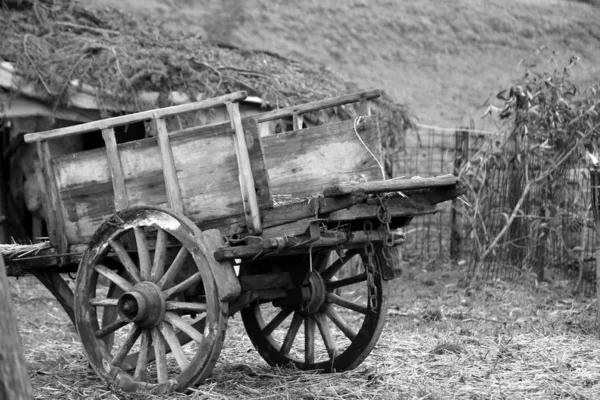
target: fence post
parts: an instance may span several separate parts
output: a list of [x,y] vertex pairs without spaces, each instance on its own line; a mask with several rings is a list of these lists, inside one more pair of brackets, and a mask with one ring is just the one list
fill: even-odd
[[31,385],[28,376],[24,357],[17,328],[15,316],[13,311],[10,293],[3,256],[0,253],[0,361],[0,399],[28,400],[33,398]]
[[[462,242],[462,217],[459,209],[461,202],[457,199],[452,199],[451,220],[450,254],[450,255],[453,260],[457,260],[461,256]],[[469,158],[469,131],[459,129],[455,131],[454,171],[453,172],[457,177],[463,165],[465,165]]]
[[595,238],[595,251],[596,273],[596,293],[597,299],[596,303],[597,313],[597,327],[598,331],[597,334],[600,338],[600,239],[600,200],[600,170],[597,166],[590,168],[590,177],[591,195],[593,214],[595,225],[595,229],[596,233]]

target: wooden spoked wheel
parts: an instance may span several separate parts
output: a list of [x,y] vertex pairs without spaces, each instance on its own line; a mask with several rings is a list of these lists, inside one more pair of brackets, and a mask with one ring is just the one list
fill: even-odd
[[202,232],[188,219],[169,210],[156,207],[134,207],[115,214],[97,230],[82,258],[77,277],[75,299],[75,314],[77,328],[89,361],[96,372],[108,382],[126,391],[144,390],[159,393],[185,390],[191,385],[199,383],[210,374],[218,358],[224,339],[229,305],[219,301],[214,275],[203,251]]
[[[353,249],[334,257],[328,252],[313,255],[312,264],[313,271],[309,271],[309,259],[307,254],[299,266],[292,260],[282,259],[282,263],[293,262],[292,268],[304,267],[308,274],[302,287],[302,302],[295,304],[277,301],[267,303],[255,302],[241,312],[247,333],[258,352],[272,366],[293,366],[303,370],[342,371],[355,368],[369,355],[376,343],[384,326],[387,307],[387,283],[382,280],[380,269],[380,252],[374,254],[372,274],[366,267],[368,259],[363,249]],[[254,266],[249,273],[261,273],[260,266]]]

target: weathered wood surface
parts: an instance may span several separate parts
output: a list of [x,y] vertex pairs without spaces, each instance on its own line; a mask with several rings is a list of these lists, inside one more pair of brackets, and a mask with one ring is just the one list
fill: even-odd
[[41,178],[38,174],[38,182],[42,191],[44,205],[47,212],[48,231],[51,241],[60,253],[66,253],[68,250],[68,239],[66,235],[65,222],[65,216],[61,204],[61,197],[56,184],[56,173],[53,167],[49,145],[47,141],[37,142],[37,148],[41,166]]
[[346,104],[358,102],[362,100],[371,100],[380,97],[381,92],[375,89],[331,98],[303,104],[286,108],[276,110],[260,114],[256,117],[259,122],[265,122],[301,114],[338,106]]
[[[233,143],[233,132],[230,127],[223,129],[223,124],[184,132],[171,134],[169,138],[182,198],[184,214],[197,223],[244,213],[239,185],[237,160]],[[61,210],[64,214],[66,236],[70,244],[86,243],[103,221],[115,212],[113,187],[105,149],[96,149],[58,157],[53,160]],[[147,138],[139,141],[119,144],[118,149],[130,205],[168,205],[161,159],[156,138]],[[270,207],[271,201],[266,173],[261,152],[257,123],[252,119],[244,119],[243,125],[257,189],[259,207]]]
[[174,159],[171,145],[165,119],[163,118],[158,118],[153,121],[156,129],[158,146],[159,152],[161,156],[163,174],[165,182],[165,186],[169,207],[179,213],[183,213],[183,202]]
[[[419,202],[409,198],[398,197],[388,200],[389,211],[392,218],[403,217],[407,217],[431,214],[441,211],[438,207],[424,202]],[[348,221],[371,218],[376,218],[378,206],[378,204],[356,204],[348,209],[344,209],[332,212],[329,217],[329,221]]]
[[129,124],[135,122],[166,117],[174,115],[206,109],[230,102],[237,102],[241,101],[247,97],[246,92],[236,92],[230,94],[197,102],[176,106],[168,107],[136,113],[94,121],[88,123],[42,132],[30,133],[24,136],[25,142],[30,143],[75,135],[109,128]]
[[129,204],[123,171],[121,161],[118,152],[114,128],[108,128],[101,131],[105,143],[105,147],[112,181],[114,196],[115,194],[114,201],[116,210],[121,210],[127,208]]
[[362,191],[366,193],[380,193],[400,191],[425,189],[429,188],[454,185],[459,180],[456,176],[449,174],[435,177],[404,179],[393,179],[384,181],[368,182],[353,184],[348,184],[344,183],[326,188],[322,194],[326,197],[334,197],[349,194],[355,191]]
[[[234,103],[227,103],[226,106],[229,114],[232,127],[234,130],[233,140],[236,153],[239,175],[240,190],[242,195],[244,212],[246,215],[246,224],[250,233],[255,234],[260,234],[262,230],[260,218],[260,214],[255,187],[253,173],[250,160],[239,108]],[[258,139],[261,136],[257,135]]]
[[[371,181],[381,179],[381,171],[376,161],[362,144],[354,131],[354,120],[346,121],[319,126],[262,138],[271,191],[274,194],[289,194],[295,197],[302,197],[322,192],[324,188],[345,182],[363,180]],[[381,155],[379,131],[377,118],[369,117],[364,119],[358,132],[368,148],[381,160]]]
[[26,367],[25,359],[20,341],[15,314],[12,305],[10,290],[6,274],[4,260],[0,253],[0,399],[13,400],[28,400],[33,398],[33,394]]

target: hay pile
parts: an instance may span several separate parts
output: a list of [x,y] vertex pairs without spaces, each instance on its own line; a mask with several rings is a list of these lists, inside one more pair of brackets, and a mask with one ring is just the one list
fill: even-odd
[[[159,106],[169,106],[168,93],[175,90],[195,98],[200,93],[206,98],[241,90],[247,91],[249,96],[259,96],[272,107],[280,108],[344,94],[358,90],[354,84],[344,81],[321,66],[294,61],[268,52],[241,49],[230,45],[207,41],[197,36],[183,36],[163,28],[160,21],[148,18],[137,19],[113,9],[92,10],[84,8],[72,0],[0,0],[1,25],[0,34],[3,40],[0,50],[0,61],[11,62],[29,83],[33,82],[56,103],[66,106],[68,90],[74,90],[68,83],[74,80],[98,89],[96,96],[101,107],[109,101],[130,110],[144,110],[156,106],[140,103],[133,94],[145,91],[160,92]],[[385,96],[376,106],[389,122],[389,127],[402,132],[412,125],[404,107],[393,103]]]

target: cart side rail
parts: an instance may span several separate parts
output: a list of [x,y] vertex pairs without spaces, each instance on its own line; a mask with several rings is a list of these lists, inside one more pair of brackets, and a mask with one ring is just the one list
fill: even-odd
[[247,97],[247,93],[243,91],[239,91],[226,95],[197,102],[181,105],[145,111],[91,122],[48,131],[27,134],[23,137],[26,143],[32,143],[80,134],[107,129],[129,124],[136,122],[167,117],[211,108],[228,103],[236,103],[242,101]]

